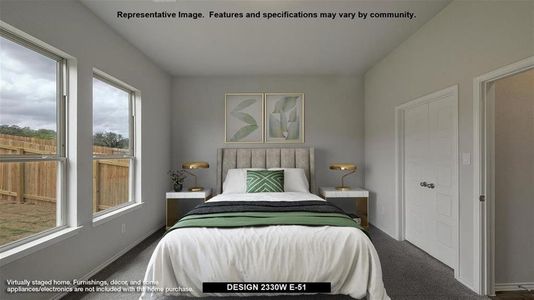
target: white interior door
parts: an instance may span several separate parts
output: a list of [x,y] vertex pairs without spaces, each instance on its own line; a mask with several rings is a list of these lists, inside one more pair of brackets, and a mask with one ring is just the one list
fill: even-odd
[[406,239],[423,250],[431,249],[430,240],[431,233],[430,226],[432,221],[431,216],[428,212],[431,208],[430,197],[430,190],[421,186],[430,182],[429,177],[430,173],[428,163],[429,159],[429,135],[428,104],[424,104],[405,110],[405,185],[405,192],[406,230],[405,235]]
[[412,243],[449,266],[455,267],[457,258],[458,202],[458,175],[457,97],[457,93],[449,93],[445,95],[440,95],[422,102],[416,100],[419,104],[404,109],[404,154],[405,228],[405,238]]

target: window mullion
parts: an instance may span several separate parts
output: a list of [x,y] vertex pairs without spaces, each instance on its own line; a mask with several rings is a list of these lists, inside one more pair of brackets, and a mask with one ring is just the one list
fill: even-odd
[[130,157],[129,162],[129,202],[135,202],[135,182],[136,178],[135,167],[135,159],[134,157]]
[[67,73],[66,62],[67,61],[63,60],[58,63],[58,75],[57,82],[58,80],[57,95],[58,99],[57,120],[58,127],[57,134],[57,155],[61,157],[66,157],[66,124],[67,120],[66,113],[67,97],[66,84]]
[[132,156],[136,155],[135,154],[135,150],[134,146],[135,142],[134,136],[135,138],[135,109],[134,111],[135,104],[134,106],[135,97],[133,92],[130,92],[129,97],[129,138],[129,154]]
[[124,154],[126,155],[95,155],[93,156],[93,160],[100,160],[121,159],[129,159],[135,157],[132,155],[128,155]]
[[29,162],[50,161],[59,161],[64,162],[66,161],[66,157],[53,156],[24,156],[16,155],[18,156],[12,155],[14,156],[0,156],[0,162],[16,163],[17,162]]

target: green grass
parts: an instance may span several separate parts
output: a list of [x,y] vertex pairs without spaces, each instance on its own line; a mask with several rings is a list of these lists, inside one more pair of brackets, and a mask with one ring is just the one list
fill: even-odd
[[56,219],[56,209],[55,204],[43,203],[36,204],[30,203],[20,203],[4,200],[0,200],[0,246],[43,231],[55,227]]

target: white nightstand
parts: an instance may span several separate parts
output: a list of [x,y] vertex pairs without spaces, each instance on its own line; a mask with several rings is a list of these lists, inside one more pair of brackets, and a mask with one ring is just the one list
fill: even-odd
[[201,199],[204,201],[208,200],[211,196],[211,188],[206,188],[205,190],[196,192],[185,191],[179,192],[166,192],[166,229],[172,226],[178,221],[179,217],[179,201],[195,199]]
[[332,187],[320,187],[319,192],[320,196],[326,200],[333,198],[354,198],[356,201],[356,213],[361,219],[361,224],[364,228],[368,228],[369,224],[368,222],[369,200],[368,202],[369,195],[369,191],[359,188],[353,188],[350,190],[341,191],[336,189]]

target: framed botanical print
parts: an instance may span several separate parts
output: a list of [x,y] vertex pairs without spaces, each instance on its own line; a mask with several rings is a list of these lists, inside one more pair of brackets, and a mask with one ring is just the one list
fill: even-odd
[[225,96],[225,143],[263,143],[263,114],[264,100],[263,93],[227,93]]
[[265,143],[304,143],[304,93],[265,93]]

